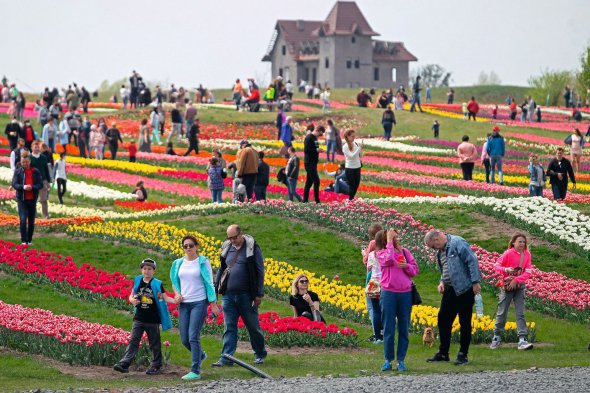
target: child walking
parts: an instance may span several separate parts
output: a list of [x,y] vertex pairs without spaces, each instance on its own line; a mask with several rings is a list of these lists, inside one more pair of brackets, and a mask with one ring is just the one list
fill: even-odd
[[156,262],[151,259],[144,259],[140,264],[141,275],[135,277],[133,289],[128,299],[135,307],[135,314],[129,344],[122,359],[114,366],[114,370],[124,373],[128,373],[130,364],[134,359],[138,351],[142,335],[146,332],[153,358],[151,364],[145,374],[152,375],[161,374],[162,358],[160,332],[159,324],[163,325],[161,330],[167,330],[171,328],[172,324],[166,303],[175,303],[174,299],[165,293],[162,282],[154,277]]
[[434,133],[434,138],[438,139],[439,137],[439,132],[440,126],[439,122],[435,119],[432,126],[432,129]]

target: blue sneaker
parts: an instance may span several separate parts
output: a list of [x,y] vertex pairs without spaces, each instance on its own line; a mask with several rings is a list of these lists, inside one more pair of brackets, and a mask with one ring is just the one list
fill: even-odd
[[182,377],[180,378],[183,380],[196,380],[201,379],[201,377],[200,375],[195,373],[191,371],[192,372],[190,372]]
[[399,372],[403,372],[407,371],[407,369],[405,365],[404,361],[398,361],[398,364],[397,369]]
[[392,365],[390,361],[386,360],[383,365],[381,369],[381,371],[385,372],[386,371],[391,371],[392,369]]

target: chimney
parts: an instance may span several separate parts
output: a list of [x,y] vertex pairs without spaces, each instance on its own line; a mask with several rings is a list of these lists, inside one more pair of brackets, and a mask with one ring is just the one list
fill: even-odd
[[298,31],[304,31],[305,27],[305,23],[304,20],[296,20],[296,27]]

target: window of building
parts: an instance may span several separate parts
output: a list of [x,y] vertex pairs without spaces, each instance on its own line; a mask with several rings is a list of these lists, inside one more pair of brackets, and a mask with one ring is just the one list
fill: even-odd
[[357,59],[356,61],[355,59],[354,66],[357,70],[358,68],[359,70],[360,65],[360,61]]
[[375,67],[374,70],[374,81],[379,81],[380,77],[380,71],[378,67]]
[[356,36],[353,35],[351,38],[351,41],[353,44],[356,43]]
[[392,81],[395,82],[397,81],[397,72],[396,68],[392,68]]
[[346,67],[347,69],[351,69],[352,67],[352,62],[351,60],[347,60],[346,63]]
[[278,72],[279,76],[283,77],[283,68],[279,68]]
[[286,45],[283,45],[282,48],[282,55],[286,55]]
[[285,67],[284,72],[284,79],[289,80],[290,80],[290,71],[289,67]]
[[327,56],[325,59],[325,67],[326,69],[329,68],[329,59]]

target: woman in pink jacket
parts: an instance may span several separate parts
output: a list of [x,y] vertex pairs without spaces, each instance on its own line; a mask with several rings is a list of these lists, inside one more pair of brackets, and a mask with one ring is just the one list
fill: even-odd
[[509,307],[512,301],[514,301],[517,327],[517,333],[519,337],[518,350],[527,350],[533,347],[527,340],[527,328],[524,314],[525,308],[525,283],[532,273],[531,255],[528,249],[526,235],[519,233],[515,233],[511,238],[508,249],[502,255],[494,265],[495,271],[501,276],[499,301],[493,339],[490,348],[495,349],[499,347],[501,343],[501,335],[504,331]]
[[398,239],[398,232],[393,229],[379,231],[375,237],[375,255],[381,269],[381,291],[380,302],[383,326],[383,336],[385,361],[382,367],[382,371],[392,370],[392,363],[395,358],[395,337],[396,323],[398,332],[397,359],[398,363],[397,368],[398,372],[407,370],[404,362],[409,343],[409,329],[412,304],[412,278],[418,274],[419,269],[413,256],[406,248],[402,248]]
[[462,171],[463,175],[463,180],[467,181],[472,180],[472,174],[475,163],[475,161],[478,157],[477,150],[475,145],[469,142],[469,136],[464,135],[462,139],[462,143],[457,147],[457,153]]

